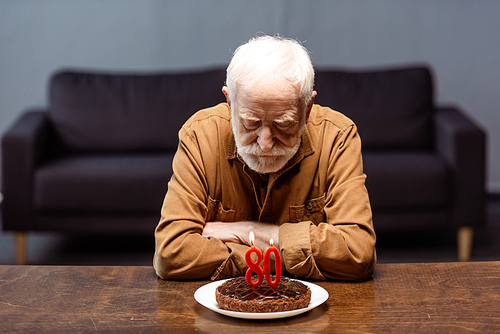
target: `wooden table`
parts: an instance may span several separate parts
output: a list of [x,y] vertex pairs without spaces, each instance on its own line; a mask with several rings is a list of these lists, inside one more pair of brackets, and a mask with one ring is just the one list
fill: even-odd
[[146,333],[150,332],[183,333],[201,332],[206,333],[319,333],[323,332],[356,333],[483,333],[500,332],[500,262],[477,262],[471,263],[398,264],[381,264],[377,266],[373,280],[359,283],[335,282],[316,282],[329,292],[330,296],[326,303],[302,315],[290,318],[258,321],[237,319],[218,314],[197,303],[193,297],[195,290],[209,281],[190,281],[182,282],[158,280],[151,267],[86,267],[64,266],[0,266],[0,333],[69,333],[86,332]]

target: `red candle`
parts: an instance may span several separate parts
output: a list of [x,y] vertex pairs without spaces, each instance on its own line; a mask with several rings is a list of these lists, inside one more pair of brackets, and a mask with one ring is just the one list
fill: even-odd
[[[263,272],[260,266],[262,259],[262,254],[260,250],[253,245],[254,241],[254,233],[251,231],[249,235],[249,239],[252,246],[246,251],[245,256],[245,261],[248,267],[249,267],[246,272],[245,278],[248,285],[252,287],[258,287],[263,281]],[[252,281],[252,272],[256,272],[258,278],[256,282]],[[256,252],[257,258],[257,262],[252,261],[251,254]]]
[[[280,281],[281,275],[281,260],[279,252],[277,248],[273,244],[273,239],[270,239],[270,243],[271,247],[269,247],[265,250],[264,255],[263,264],[264,268],[264,272],[268,285],[272,287],[276,287]],[[275,280],[273,281],[271,280],[270,265],[270,257],[271,253],[275,253]]]

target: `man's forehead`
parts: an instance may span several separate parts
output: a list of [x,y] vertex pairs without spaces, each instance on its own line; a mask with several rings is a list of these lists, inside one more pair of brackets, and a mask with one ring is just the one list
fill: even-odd
[[246,86],[239,89],[236,95],[236,102],[243,108],[248,108],[252,109],[256,107],[268,108],[279,110],[297,110],[301,104],[300,101],[300,96],[298,92],[293,89],[287,89],[279,86],[265,85],[257,85],[255,86]]
[[298,83],[291,81],[284,77],[274,76],[271,73],[270,76],[266,78],[262,78],[258,80],[250,78],[242,79],[237,86],[238,93],[245,94],[251,94],[254,92],[276,92],[280,94],[285,94],[291,97],[298,97],[300,93],[300,89]]

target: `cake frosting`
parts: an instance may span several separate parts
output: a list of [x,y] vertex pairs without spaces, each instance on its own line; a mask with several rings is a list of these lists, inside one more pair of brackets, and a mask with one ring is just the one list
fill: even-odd
[[221,309],[233,311],[258,313],[269,312],[277,312],[288,311],[308,307],[311,297],[311,291],[306,285],[298,281],[283,277],[275,288],[269,286],[265,280],[259,287],[250,287],[247,283],[244,277],[239,277],[228,280],[216,288],[216,301]]

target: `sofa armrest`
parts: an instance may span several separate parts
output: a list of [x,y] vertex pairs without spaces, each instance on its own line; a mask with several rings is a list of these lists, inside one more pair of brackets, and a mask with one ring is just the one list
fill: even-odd
[[41,110],[25,112],[4,134],[2,138],[2,192],[4,196],[4,200],[2,204],[3,230],[14,230],[21,231],[30,229],[32,222],[32,188],[33,172],[36,165],[42,158],[46,150],[48,133],[48,123],[45,112]]
[[475,124],[460,110],[454,107],[438,108],[434,116],[435,132],[435,147],[438,154],[447,164],[452,171],[453,183],[452,191],[454,195],[454,220],[458,223],[457,227],[466,226],[478,226],[484,224],[485,220],[485,158],[486,136],[485,132]]

